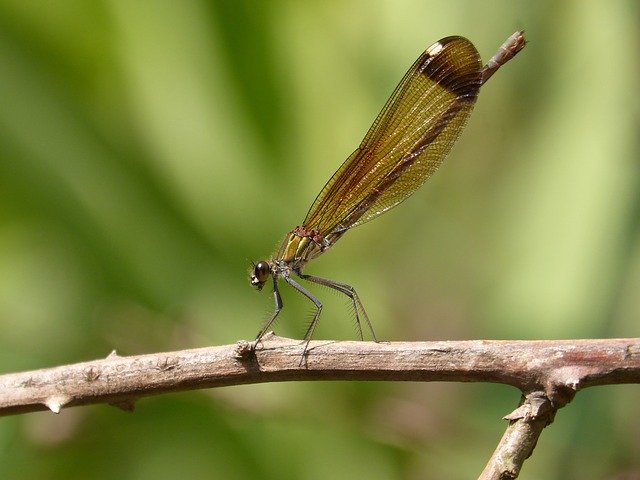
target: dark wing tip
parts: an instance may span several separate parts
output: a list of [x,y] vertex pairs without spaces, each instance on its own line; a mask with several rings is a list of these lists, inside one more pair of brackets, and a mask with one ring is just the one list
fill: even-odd
[[426,49],[423,60],[420,66],[420,72],[439,86],[448,90],[458,96],[476,96],[481,84],[482,63],[479,53],[471,42],[465,38],[458,36],[451,36],[443,38]]

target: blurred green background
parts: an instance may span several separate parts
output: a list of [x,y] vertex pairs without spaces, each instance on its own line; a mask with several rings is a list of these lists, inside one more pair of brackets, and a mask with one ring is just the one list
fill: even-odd
[[[597,338],[639,335],[640,292],[640,114],[640,9],[636,2],[410,1],[172,1],[0,0],[0,373],[41,368],[105,357],[113,348],[122,356],[251,340],[273,307],[271,293],[253,291],[246,280],[250,261],[267,257],[288,230],[301,222],[320,188],[358,143],[404,72],[424,48],[447,34],[470,37],[486,61],[515,29],[526,29],[529,46],[485,85],[464,135],[440,172],[402,207],[346,235],[334,249],[310,265],[306,271],[356,285],[380,338],[389,340]],[[479,474],[506,426],[501,417],[515,408],[520,392],[497,385],[317,382],[245,386],[161,396],[140,401],[133,415],[102,405],[0,419],[0,477],[8,479],[202,479],[469,479]],[[582,391],[547,429],[520,479],[613,478],[626,471],[640,475],[639,386],[616,386]],[[355,339],[348,303],[337,294],[311,287],[326,305],[316,338]],[[300,338],[312,308],[300,295],[283,285],[285,308],[275,331]]]

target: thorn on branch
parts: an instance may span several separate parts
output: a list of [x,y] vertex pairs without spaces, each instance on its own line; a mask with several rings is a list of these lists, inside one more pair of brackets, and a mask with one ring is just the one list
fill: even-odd
[[544,392],[534,392],[522,397],[519,407],[509,414],[503,417],[503,419],[511,421],[521,420],[528,422],[542,418],[546,416],[549,417],[546,425],[549,425],[553,420],[555,413],[555,409],[551,401]]
[[57,414],[61,411],[62,407],[69,403],[72,399],[72,397],[65,395],[56,395],[49,398],[45,400],[44,404],[48,409]]

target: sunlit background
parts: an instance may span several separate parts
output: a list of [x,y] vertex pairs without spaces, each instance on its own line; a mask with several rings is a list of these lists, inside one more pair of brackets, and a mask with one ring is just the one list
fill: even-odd
[[[253,337],[274,307],[271,293],[253,291],[246,278],[251,261],[268,257],[287,231],[301,222],[319,189],[359,142],[402,75],[424,48],[442,37],[457,34],[471,38],[486,61],[515,29],[525,29],[530,44],[486,84],[464,135],[438,174],[400,208],[351,232],[306,271],[355,285],[382,340],[599,338],[639,336],[640,294],[640,95],[640,9],[636,2],[292,1],[172,1],[0,0],[0,374],[103,358],[113,349],[126,355],[226,344]],[[516,407],[520,392],[502,385],[320,382],[258,385],[159,396],[140,401],[133,415],[102,405],[0,419],[0,477],[7,479],[188,479],[470,479],[478,476],[506,426],[501,417]],[[587,389],[557,415],[524,468],[521,479],[614,479],[625,473],[640,475],[640,391],[637,385]],[[326,305],[316,338],[355,339],[348,302],[329,290],[310,287]],[[305,331],[312,305],[283,285],[284,308],[276,333],[299,338]]]

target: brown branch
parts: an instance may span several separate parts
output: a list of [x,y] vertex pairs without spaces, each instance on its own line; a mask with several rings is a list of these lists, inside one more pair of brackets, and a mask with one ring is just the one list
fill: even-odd
[[568,403],[578,391],[590,386],[640,382],[640,338],[595,340],[533,341],[480,341],[404,342],[385,343],[317,341],[311,342],[306,357],[301,361],[304,343],[267,334],[254,353],[251,343],[242,341],[232,345],[127,357],[120,357],[114,352],[105,359],[71,365],[0,376],[0,416],[48,409],[58,414],[61,408],[97,403],[106,403],[131,411],[137,398],[169,392],[252,383],[300,380],[458,381],[503,383],[519,388],[524,394],[520,407],[505,417],[510,424],[481,476],[481,480],[516,479],[524,461],[530,456],[542,431],[553,419],[556,411]]
[[0,376],[0,416],[48,409],[57,413],[64,407],[108,402],[128,409],[140,397],[176,391],[254,383],[300,380],[454,381],[503,383],[519,388],[523,393],[544,392],[554,409],[564,406],[578,390],[594,385],[640,383],[640,339],[540,341],[479,341],[393,342],[389,343],[312,341],[305,362],[300,362],[303,345],[298,341],[270,335],[262,341],[254,355],[250,343],[127,357],[112,354],[105,359],[70,365]]
[[523,397],[519,407],[513,412],[504,418],[510,421],[509,425],[496,449],[479,478],[479,480],[507,480],[517,478],[524,461],[531,455],[544,428],[552,422],[558,407],[554,407],[544,392],[534,392]]

